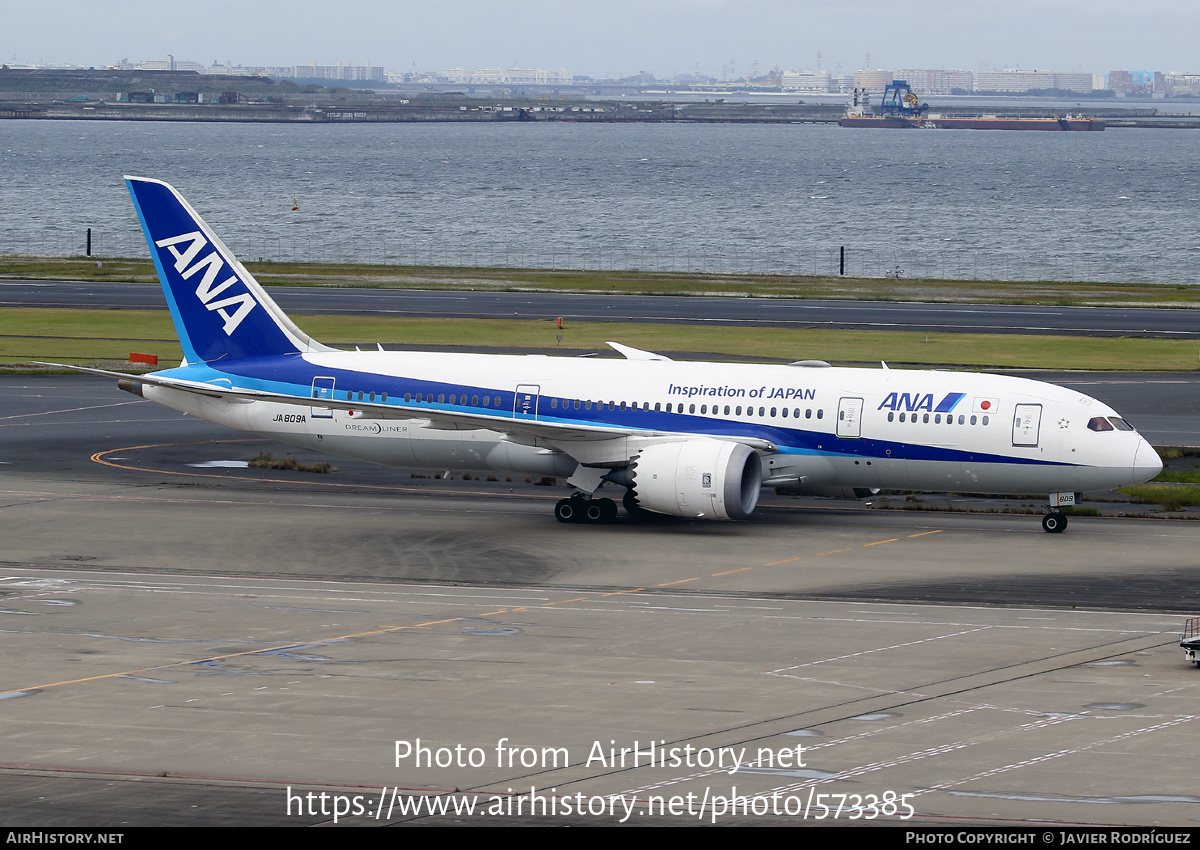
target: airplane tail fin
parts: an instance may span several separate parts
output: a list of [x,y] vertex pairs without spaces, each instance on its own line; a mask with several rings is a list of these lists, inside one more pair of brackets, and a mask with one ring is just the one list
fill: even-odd
[[139,216],[187,362],[192,363],[331,350],[303,333],[287,316],[172,185],[148,178],[128,176],[124,177]]

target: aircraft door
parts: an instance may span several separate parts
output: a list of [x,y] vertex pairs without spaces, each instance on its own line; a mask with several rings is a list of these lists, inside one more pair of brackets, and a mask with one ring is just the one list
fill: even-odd
[[1042,412],[1042,404],[1017,404],[1015,408],[1012,437],[1013,446],[1035,447],[1039,444],[1040,423]]
[[[314,399],[332,399],[335,385],[335,377],[317,377],[313,379],[311,397]],[[310,414],[312,418],[333,418],[333,410],[328,407],[312,406]]]
[[514,406],[513,415],[515,419],[537,420],[540,385],[523,384],[517,386],[514,396]]
[[839,400],[838,417],[836,428],[836,435],[840,438],[848,438],[857,439],[861,437],[861,415],[864,402],[862,398],[843,398]]

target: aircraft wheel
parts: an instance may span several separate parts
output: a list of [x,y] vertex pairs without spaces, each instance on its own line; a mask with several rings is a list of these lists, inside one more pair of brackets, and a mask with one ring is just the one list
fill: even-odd
[[556,520],[563,523],[570,523],[579,522],[581,519],[580,507],[577,500],[570,498],[560,499],[556,504],[554,512]]
[[1044,531],[1051,533],[1062,533],[1067,528],[1067,520],[1066,516],[1058,512],[1052,512],[1044,516],[1042,522]]
[[612,523],[615,519],[617,515],[617,508],[615,503],[612,499],[606,498],[602,498],[598,500],[601,513],[600,522],[606,524]]
[[605,513],[598,500],[593,499],[585,502],[582,512],[582,518],[587,522],[591,524],[600,523],[603,519]]

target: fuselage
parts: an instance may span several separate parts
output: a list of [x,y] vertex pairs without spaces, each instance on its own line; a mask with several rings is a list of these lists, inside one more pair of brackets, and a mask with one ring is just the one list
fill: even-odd
[[[497,355],[355,351],[240,359],[226,366],[199,365],[163,372],[164,376],[237,386],[318,401],[308,405],[212,400],[164,387],[146,387],[146,397],[228,426],[331,453],[406,467],[515,471],[543,475],[568,475],[579,463],[616,469],[629,462],[633,444],[664,440],[706,438],[770,444],[778,450],[761,453],[764,483],[908,489],[1006,494],[1102,490],[1149,480],[1162,468],[1155,450],[1107,405],[1075,391],[1031,380],[997,375],[932,371]],[[610,439],[520,439],[507,433],[516,419],[562,428],[594,426],[615,431]],[[423,418],[431,413],[463,414],[496,422],[496,431],[478,424],[450,426]],[[321,406],[320,399],[366,403],[368,412]]]

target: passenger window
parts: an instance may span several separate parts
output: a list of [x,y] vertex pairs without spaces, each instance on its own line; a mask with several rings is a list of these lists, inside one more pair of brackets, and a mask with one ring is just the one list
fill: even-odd
[[705,404],[701,406],[701,411],[700,409],[701,414],[706,414],[707,412],[707,405]]
[[817,419],[820,419],[819,420],[823,418],[823,409],[818,409],[817,412]]
[[660,407],[661,403],[657,402],[656,401],[654,408],[655,411],[658,412],[660,411]]
[[986,414],[982,418],[982,425],[986,427],[989,423],[989,418]]
[[773,407],[770,411],[770,415],[773,417],[777,416],[776,415],[777,409]]
[[406,392],[404,401],[407,403],[411,401],[411,394]]
[[440,404],[445,402],[445,395],[443,394],[439,394],[438,397],[438,403]]
[[928,423],[929,421],[929,415],[930,414],[926,413],[922,415],[922,422],[924,423]]
[[888,421],[890,422],[894,421],[894,412],[889,412],[887,418]]
[[695,404],[690,404],[688,412],[691,413],[695,414]]
[[781,410],[783,418],[787,418],[788,416],[788,411],[785,407]]
[[810,409],[806,409],[805,416],[806,419],[811,419],[812,417],[812,410]]
[[970,424],[974,426],[977,422],[977,417],[973,414],[970,418]]
[[483,406],[485,407],[489,406],[490,401],[490,397],[486,396],[484,396],[482,400],[483,402]]
[[940,424],[941,422],[941,415],[939,414],[935,414],[934,424]]
[[724,410],[724,415],[728,416],[730,413],[730,407],[729,405],[725,405]]
[[479,401],[479,397],[477,395],[473,395],[472,397],[471,404],[473,406],[478,406]]

